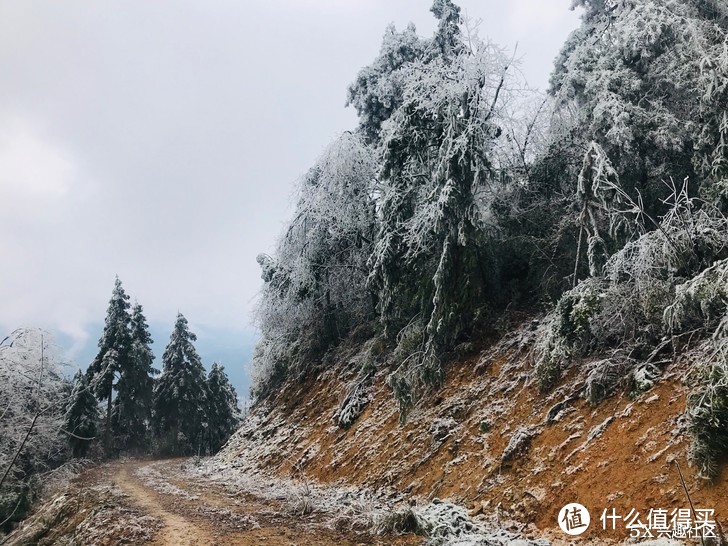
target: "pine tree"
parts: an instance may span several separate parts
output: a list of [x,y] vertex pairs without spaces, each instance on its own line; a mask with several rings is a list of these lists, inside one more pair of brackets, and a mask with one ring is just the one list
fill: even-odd
[[97,398],[101,401],[107,400],[106,422],[104,436],[104,444],[107,452],[111,450],[112,428],[112,407],[113,391],[116,386],[115,381],[118,374],[127,367],[130,352],[131,342],[129,327],[131,319],[129,313],[129,297],[125,292],[117,275],[108,309],[103,332],[98,344],[99,352],[89,367],[87,373],[89,382]]
[[[185,452],[194,452],[195,448],[200,449],[204,437],[205,411],[207,400],[207,387],[204,369],[193,343],[197,339],[194,333],[190,332],[186,318],[180,313],[177,317],[173,332],[163,354],[163,369],[154,389],[154,414],[156,431],[161,435],[170,434],[172,443],[171,449],[174,454]],[[179,444],[180,435],[184,437],[184,445]]]
[[148,425],[151,421],[151,417],[153,386],[152,374],[159,373],[152,366],[154,358],[150,345],[153,341],[149,332],[142,306],[136,302],[132,310],[130,325],[130,332],[131,340],[129,357],[126,368],[120,370],[120,377],[117,384],[117,395],[114,401],[113,419],[114,429],[118,435],[117,442],[126,449],[138,449],[144,446]]
[[[508,69],[510,62],[498,49],[473,39],[466,44],[458,28],[460,9],[449,0],[435,0],[431,10],[438,20],[438,30],[418,58],[402,64],[386,77],[398,81],[398,103],[378,132],[381,159],[378,233],[370,260],[369,286],[377,291],[379,316],[389,338],[410,327],[416,349],[389,380],[405,414],[419,391],[441,382],[440,356],[471,331],[486,305],[498,301],[497,277],[488,242],[494,197],[505,192],[508,179],[499,172],[499,139],[508,120],[503,105],[508,103],[516,84]],[[366,106],[373,88],[360,86],[361,76],[349,93],[362,99],[356,103],[363,129],[368,121]],[[368,74],[385,61],[381,58],[361,72]],[[384,47],[379,57],[388,53]]]
[[212,454],[221,448],[236,429],[240,419],[240,412],[237,405],[237,395],[234,388],[230,383],[222,365],[214,363],[208,375],[207,382],[208,394],[207,415],[209,448]]
[[[585,7],[581,25],[564,44],[551,79],[551,92],[562,107],[569,132],[573,135],[569,149],[585,149],[591,141],[598,143],[612,163],[626,193],[636,200],[639,195],[647,212],[656,217],[665,213],[669,207],[664,200],[671,190],[662,181],[690,179],[692,187],[710,196],[728,196],[728,148],[725,144],[728,133],[728,52],[725,47],[726,23],[724,1],[711,10],[705,2],[692,0],[652,0],[641,2],[594,0],[574,0],[574,5]],[[576,174],[561,171],[555,176],[575,180]]]
[[73,388],[70,398],[65,418],[65,429],[69,436],[69,441],[74,457],[84,457],[91,445],[91,440],[95,437],[97,430],[98,408],[97,402],[89,387],[88,378],[79,370],[74,377]]

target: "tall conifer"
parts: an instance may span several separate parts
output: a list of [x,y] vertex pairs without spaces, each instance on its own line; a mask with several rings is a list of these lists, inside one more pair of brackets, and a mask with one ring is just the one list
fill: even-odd
[[240,419],[240,413],[237,403],[237,395],[234,388],[230,383],[222,365],[214,363],[208,375],[207,381],[208,393],[207,416],[207,432],[209,448],[213,454],[221,448],[236,429]]
[[[194,333],[190,332],[186,318],[179,313],[170,340],[163,354],[163,369],[154,389],[154,406],[155,426],[158,433],[171,435],[171,450],[175,453],[200,451],[202,445],[206,420],[205,411],[207,400],[207,387],[204,369],[193,343],[197,339]],[[181,436],[184,444],[178,443]]]
[[115,381],[117,377],[127,366],[130,354],[131,340],[129,327],[131,319],[129,313],[129,297],[125,292],[117,275],[108,309],[103,332],[98,344],[99,350],[95,358],[89,367],[87,374],[92,390],[98,399],[107,403],[104,437],[104,445],[107,452],[111,450],[112,430],[112,409],[113,391],[116,387]]
[[114,429],[118,436],[118,442],[123,449],[138,449],[144,446],[148,426],[151,421],[153,382],[152,375],[159,372],[152,367],[154,356],[150,347],[153,341],[149,332],[141,304],[135,303],[132,312],[130,322],[130,349],[126,367],[120,371],[120,377],[117,384],[117,395],[114,401],[113,419]]

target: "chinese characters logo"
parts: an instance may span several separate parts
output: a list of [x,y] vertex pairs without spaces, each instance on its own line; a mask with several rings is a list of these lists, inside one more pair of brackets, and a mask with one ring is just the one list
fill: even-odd
[[612,507],[610,512],[605,508],[600,518],[603,530],[616,530],[619,522],[630,533],[630,537],[642,539],[649,538],[659,538],[678,539],[715,537],[716,524],[713,509],[703,509],[677,508],[670,511],[663,509],[650,509],[646,516],[640,519],[640,512],[633,509],[626,515],[619,514]]
[[590,515],[588,511],[583,505],[576,503],[569,503],[560,510],[558,517],[558,522],[561,529],[566,533],[570,535],[579,535],[586,531],[590,523]]

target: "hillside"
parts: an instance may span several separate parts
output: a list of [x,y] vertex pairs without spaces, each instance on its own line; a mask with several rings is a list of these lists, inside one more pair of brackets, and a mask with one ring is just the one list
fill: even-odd
[[588,361],[576,363],[547,397],[541,394],[534,380],[530,354],[535,338],[535,322],[528,320],[496,341],[484,342],[481,349],[462,356],[449,368],[443,388],[422,400],[401,426],[397,406],[382,369],[374,374],[365,399],[371,400],[348,429],[337,427],[336,412],[353,380],[364,349],[351,343],[326,359],[326,368],[302,381],[288,381],[281,389],[257,405],[216,460],[243,473],[261,471],[325,483],[342,483],[370,488],[395,488],[421,506],[439,497],[469,508],[471,516],[496,521],[527,537],[548,536],[556,545],[566,537],[556,525],[559,509],[568,502],[578,502],[589,508],[593,524],[584,536],[590,543],[597,539],[622,540],[630,535],[625,528],[604,531],[598,518],[606,507],[626,516],[632,508],[645,515],[650,509],[689,508],[675,462],[680,464],[695,508],[713,508],[719,524],[728,516],[727,473],[725,467],[711,484],[699,479],[687,463],[688,439],[684,415],[687,389],[683,377],[700,353],[687,347],[677,354],[667,353],[663,375],[652,388],[632,398],[623,388],[596,407],[584,400],[583,390]]
[[[725,3],[699,0],[573,0],[572,8],[581,10],[581,25],[566,40],[554,64],[547,93],[536,92],[521,78],[516,57],[481,38],[452,0],[434,0],[431,9],[438,26],[430,37],[388,26],[379,53],[348,88],[348,103],[358,111],[358,127],[333,141],[299,182],[295,214],[283,230],[274,254],[258,256],[263,284],[256,317],[261,334],[251,365],[255,409],[217,459],[243,473],[257,471],[405,493],[413,523],[436,544],[498,544],[581,535],[585,541],[660,538],[720,539],[726,509],[724,465],[728,448],[728,10]],[[511,534],[503,540],[477,537],[505,530]]]
[[[179,312],[158,375],[143,307],[132,304],[117,276],[95,359],[71,384],[46,364],[43,334],[35,352],[21,355],[1,343],[16,382],[0,381],[0,394],[11,400],[0,417],[0,489],[0,519],[9,533],[28,513],[47,476],[71,457],[196,456],[180,462],[118,462],[100,483],[120,482],[136,515],[161,521],[160,530],[145,539],[175,545],[218,540],[232,544],[399,544],[509,546],[596,544],[652,539],[658,544],[726,545],[728,459],[728,4],[723,0],[570,0],[581,21],[558,52],[546,91],[531,87],[519,67],[519,56],[478,35],[478,26],[454,0],[431,0],[433,32],[422,36],[414,25],[386,27],[379,51],[346,88],[346,105],[356,110],[357,124],[332,139],[295,185],[291,217],[272,248],[256,257],[262,282],[252,316],[258,335],[249,368],[252,411],[244,417],[223,366],[214,363],[207,375],[186,317]],[[55,501],[41,507],[17,532],[49,531],[41,521]],[[216,535],[215,520],[222,510],[235,520]],[[72,529],[68,544],[85,543]],[[275,162],[291,160],[282,147]],[[216,277],[205,268],[204,284]]]
[[[38,506],[32,516],[2,542],[9,545],[159,544],[164,545],[238,544],[323,545],[358,544],[528,546],[604,545],[628,543],[628,529],[603,530],[599,518],[605,507],[625,516],[632,508],[644,514],[652,508],[685,509],[689,506],[675,463],[680,463],[695,509],[712,508],[720,526],[728,513],[725,464],[712,482],[699,479],[687,462],[690,440],[685,415],[686,373],[702,356],[700,344],[686,345],[674,353],[666,348],[658,358],[664,367],[662,377],[647,391],[632,396],[625,384],[596,406],[584,399],[584,387],[594,363],[588,359],[573,362],[550,394],[544,395],[538,387],[531,354],[538,337],[539,319],[521,317],[504,334],[459,347],[441,388],[418,402],[402,425],[397,402],[386,383],[388,350],[380,338],[364,342],[351,338],[328,354],[307,378],[289,378],[275,393],[259,401],[218,456],[209,459],[117,460],[90,468]],[[559,530],[556,514],[567,502],[580,502],[591,512],[591,527],[575,541]],[[382,352],[363,382],[360,366],[377,345]],[[341,428],[342,409],[353,399],[352,411]],[[679,545],[687,542],[662,540],[652,545]]]

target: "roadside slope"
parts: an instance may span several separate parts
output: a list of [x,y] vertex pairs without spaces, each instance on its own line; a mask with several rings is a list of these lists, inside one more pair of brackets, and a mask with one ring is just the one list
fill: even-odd
[[531,380],[529,353],[534,331],[526,325],[482,351],[460,359],[448,368],[445,386],[425,399],[401,426],[391,390],[385,385],[386,371],[377,372],[369,389],[370,402],[352,426],[345,430],[337,426],[334,416],[348,388],[356,379],[356,349],[339,351],[339,364],[303,382],[289,381],[273,396],[257,406],[217,459],[242,471],[263,470],[286,476],[303,476],[326,483],[339,481],[368,488],[390,487],[423,501],[444,497],[500,521],[518,521],[514,526],[532,536],[540,534],[530,523],[548,534],[556,529],[558,510],[568,502],[580,502],[590,510],[594,523],[585,537],[623,540],[630,533],[623,528],[604,532],[598,519],[605,508],[624,515],[634,508],[645,516],[650,509],[688,508],[688,502],[679,480],[676,463],[680,464],[695,506],[714,509],[717,522],[728,521],[727,469],[711,484],[698,480],[687,462],[688,439],[684,416],[687,388],[682,379],[692,357],[689,352],[672,359],[656,385],[633,399],[621,391],[594,407],[577,395],[584,381],[583,365],[575,363],[555,390],[548,395],[541,394]]

